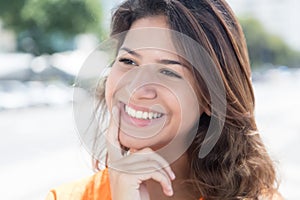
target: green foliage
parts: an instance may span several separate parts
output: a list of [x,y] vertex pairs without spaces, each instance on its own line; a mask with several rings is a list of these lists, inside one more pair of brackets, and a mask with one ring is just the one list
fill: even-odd
[[250,58],[252,67],[257,67],[261,66],[266,63],[274,65],[283,65],[291,67],[300,67],[300,52],[294,50],[285,43],[284,40],[277,36],[267,32],[259,21],[255,19],[251,18],[240,18],[240,22],[241,22],[246,39]]
[[[0,17],[4,23],[5,26],[13,30],[18,34],[19,42],[19,46],[21,50],[33,51],[32,53],[38,54],[47,53],[51,53],[58,50],[65,50],[58,47],[70,46],[72,38],[77,34],[85,32],[89,32],[96,33],[99,37],[103,33],[101,26],[101,6],[99,0],[12,0],[8,2],[7,0],[0,0]],[[29,44],[31,41],[31,47]]]

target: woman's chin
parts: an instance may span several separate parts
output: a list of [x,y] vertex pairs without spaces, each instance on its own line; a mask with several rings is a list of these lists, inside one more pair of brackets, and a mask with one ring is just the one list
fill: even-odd
[[129,149],[131,153],[132,152],[135,152],[141,150],[145,148],[151,148],[153,151],[158,150],[160,145],[155,143],[154,141],[152,142],[147,139],[148,140],[133,137],[125,134],[120,134],[119,137],[120,144],[125,147]]
[[120,132],[119,139],[120,144],[125,147],[129,149],[135,150],[135,151],[148,147],[147,141],[144,141],[141,139],[126,135],[127,134],[121,133]]

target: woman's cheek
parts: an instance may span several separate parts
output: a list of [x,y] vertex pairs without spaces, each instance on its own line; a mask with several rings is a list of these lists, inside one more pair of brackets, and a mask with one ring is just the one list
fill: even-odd
[[122,81],[120,80],[123,76],[124,74],[117,66],[113,66],[109,75],[108,76],[105,87],[105,97],[106,103],[108,107],[109,111],[111,111],[113,106],[112,104],[114,101],[114,96],[117,91],[118,90],[122,87],[123,87]]
[[110,75],[107,79],[105,87],[105,98],[107,106],[110,112],[112,109],[112,104],[111,106],[112,98],[112,92],[113,94],[112,88],[113,88],[112,84],[113,84],[111,80],[111,79]]

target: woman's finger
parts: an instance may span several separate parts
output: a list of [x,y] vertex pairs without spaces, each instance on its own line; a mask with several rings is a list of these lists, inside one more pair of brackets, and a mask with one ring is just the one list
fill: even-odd
[[[164,169],[168,174],[171,180],[173,180],[175,179],[175,175],[170,166],[168,162],[161,156],[155,152],[150,148],[146,148],[132,154],[130,159],[129,157],[126,162],[130,165],[132,163],[141,163],[139,168],[143,168],[143,164],[146,168],[148,166],[142,163],[146,163],[149,161],[156,161],[154,162],[159,164],[157,166],[155,163],[156,168],[159,169]],[[149,167],[154,167],[154,165],[153,165]],[[149,162],[148,164],[150,164]]]
[[[175,179],[175,175],[171,175],[169,174],[174,174],[171,168],[169,167],[162,167],[162,165],[155,160],[140,160],[139,162],[129,163],[123,163],[122,166],[123,171],[127,171],[128,173],[135,174],[151,173],[155,171],[163,171],[170,180],[174,180]],[[128,162],[127,160],[126,162]]]
[[145,174],[143,174],[139,176],[139,181],[142,182],[147,180],[152,179],[160,183],[162,187],[164,193],[168,196],[172,196],[173,194],[173,190],[171,182],[167,176],[159,171],[156,171],[151,173]]
[[116,106],[115,105],[112,109],[112,115],[107,135],[107,139],[106,144],[107,142],[107,148],[109,160],[109,162],[113,162],[118,160],[122,158],[122,150],[121,146],[119,142],[119,135],[120,115],[120,111],[118,107]]
[[171,183],[171,179],[168,173],[162,168],[160,166],[157,162],[153,161],[147,161],[145,162],[140,162],[129,165],[123,165],[123,171],[126,172],[131,175],[138,176],[145,174],[150,174],[156,172],[162,173],[168,180],[169,183]]

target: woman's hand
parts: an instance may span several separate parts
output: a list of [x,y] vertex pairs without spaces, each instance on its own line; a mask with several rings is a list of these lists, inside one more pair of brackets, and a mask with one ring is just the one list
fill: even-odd
[[167,161],[148,147],[125,156],[122,153],[121,146],[118,139],[119,133],[119,128],[120,114],[118,108],[114,106],[107,137],[108,159],[109,157],[109,171],[111,191],[113,200],[146,200],[150,199],[149,194],[146,188],[145,181],[152,179],[156,181],[160,184],[165,195],[172,196],[173,192],[171,180],[175,180],[175,176]]

